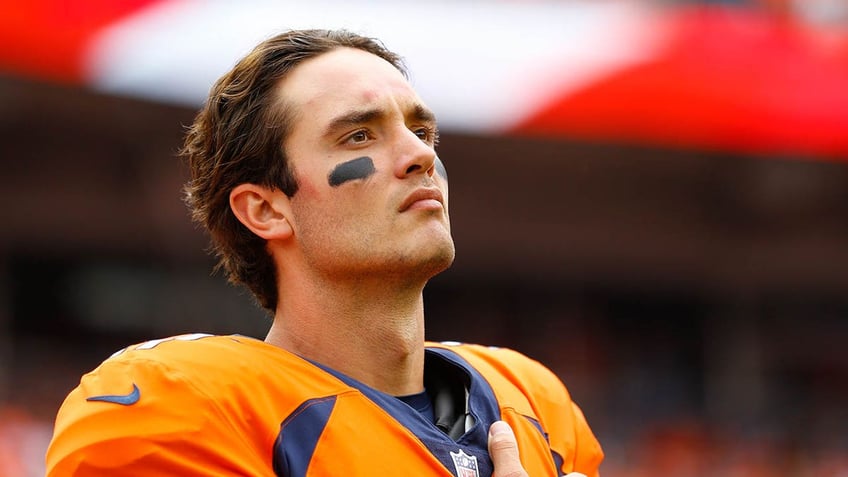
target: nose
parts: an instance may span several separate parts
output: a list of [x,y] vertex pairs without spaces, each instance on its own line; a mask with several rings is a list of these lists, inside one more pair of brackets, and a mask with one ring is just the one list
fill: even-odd
[[424,173],[432,177],[435,171],[436,152],[432,146],[423,141],[414,132],[404,128],[404,132],[401,133],[396,146],[396,156],[398,159],[396,164],[395,175],[401,179],[414,174]]

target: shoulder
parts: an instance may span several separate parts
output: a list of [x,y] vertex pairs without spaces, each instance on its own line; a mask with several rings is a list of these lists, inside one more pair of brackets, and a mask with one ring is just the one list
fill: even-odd
[[224,336],[201,333],[192,333],[155,339],[131,345],[112,354],[103,364],[122,363],[146,363],[161,362],[173,365],[218,365],[222,363],[221,357],[237,354],[250,356],[252,349],[261,348],[260,341],[251,338],[235,335]]
[[[157,408],[188,405],[193,401],[202,407],[216,406],[221,408],[231,401],[243,403],[259,389],[272,388],[280,382],[284,387],[285,381],[302,379],[305,373],[314,373],[314,367],[293,354],[253,338],[236,335],[224,336],[196,333],[161,338],[131,345],[115,353],[90,372],[82,376],[79,384],[65,402],[91,402],[91,397],[117,395],[126,390],[139,389],[141,394],[137,408]],[[268,369],[276,370],[269,374]]]
[[[91,371],[82,376],[78,385],[67,397],[59,411],[56,422],[57,432],[66,424],[96,420],[103,416],[110,418],[119,415],[132,419],[145,419],[148,414],[162,414],[173,413],[174,417],[179,416],[180,409],[201,409],[220,405],[227,389],[226,384],[243,375],[260,359],[260,348],[249,338],[234,336],[217,336],[197,333],[175,336],[134,344],[116,352]],[[190,413],[181,416],[184,422],[190,418]]]
[[[293,375],[290,380],[297,380],[298,367],[308,368],[300,358],[256,339],[239,336],[216,336],[204,334],[189,334],[148,341],[130,346],[117,352],[81,378],[79,385],[66,397],[56,417],[53,439],[47,453],[48,468],[60,475],[70,475],[64,471],[83,465],[97,465],[97,469],[128,470],[169,469],[170,475],[195,475],[198,469],[188,470],[179,466],[188,462],[168,457],[183,454],[202,456],[208,468],[199,473],[212,476],[214,465],[250,465],[250,459],[261,463],[266,448],[270,447],[286,405],[285,394],[278,400],[267,399],[271,389],[285,387],[285,383],[271,382],[271,377]],[[268,369],[278,369],[278,373],[269,373]],[[170,449],[169,453],[161,453],[160,449]]]
[[488,379],[493,375],[505,380],[522,390],[526,394],[535,395],[548,389],[552,385],[562,388],[568,398],[568,394],[558,377],[543,364],[515,350],[508,348],[453,342],[443,342],[441,343],[428,343],[429,347],[447,349],[458,354]]
[[254,338],[238,335],[213,335],[201,333],[193,333],[162,338],[131,345],[114,353],[94,370],[83,377],[83,383],[91,375],[102,375],[116,368],[142,376],[152,375],[167,380],[189,380],[201,388],[204,383],[212,385],[223,380],[237,382],[268,377],[267,369],[286,370],[273,376],[278,377],[304,370],[314,369],[307,362],[293,354]]

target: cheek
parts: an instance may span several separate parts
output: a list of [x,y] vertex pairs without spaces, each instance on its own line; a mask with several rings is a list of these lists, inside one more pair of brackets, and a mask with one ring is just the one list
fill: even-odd
[[332,196],[332,192],[326,182],[320,183],[316,183],[311,176],[305,178],[302,173],[298,179],[298,190],[291,199],[291,205],[294,221],[303,228],[315,227],[315,222],[332,211],[326,208],[333,205],[335,200]]
[[[382,215],[385,210],[391,209],[391,204],[386,205],[386,195],[381,186],[385,185],[370,158],[359,158],[355,160],[341,163],[341,168],[337,166],[324,171],[311,170],[306,173],[298,174],[299,189],[292,199],[293,209],[297,215],[309,215],[300,217],[301,226],[307,226],[307,222],[330,231],[350,222],[363,223]],[[439,177],[438,186],[446,192],[446,182]]]
[[301,181],[297,192],[292,198],[291,202],[293,211],[296,215],[295,219],[305,219],[301,217],[305,214],[312,218],[316,218],[323,214],[322,210],[326,208],[326,203],[331,200],[328,193],[326,184],[315,184],[314,181]]
[[348,221],[362,221],[364,217],[374,216],[373,198],[370,189],[358,188],[330,187],[325,180],[324,184],[309,183],[300,189],[296,195],[296,200],[292,204],[299,210],[308,214],[310,222],[330,232]]

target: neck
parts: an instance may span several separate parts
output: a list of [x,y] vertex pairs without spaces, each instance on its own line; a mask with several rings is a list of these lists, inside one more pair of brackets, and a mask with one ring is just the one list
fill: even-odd
[[273,324],[266,338],[267,342],[329,367],[381,391],[394,395],[414,394],[423,390],[424,335],[423,284],[411,287],[399,285],[393,286],[385,281],[345,283],[327,283],[304,281],[295,286],[290,286],[297,282],[280,280],[288,285],[281,292]]

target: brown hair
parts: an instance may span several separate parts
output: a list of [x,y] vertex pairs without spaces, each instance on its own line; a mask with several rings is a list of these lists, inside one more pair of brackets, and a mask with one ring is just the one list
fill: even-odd
[[212,86],[208,100],[189,129],[181,153],[190,167],[190,179],[184,189],[186,202],[194,219],[209,231],[211,238],[211,250],[219,260],[215,270],[224,269],[230,282],[243,285],[250,289],[261,306],[272,312],[276,309],[278,297],[275,266],[266,248],[266,241],[249,231],[234,215],[229,204],[229,193],[239,184],[252,183],[282,191],[292,197],[298,189],[297,181],[288,165],[283,145],[291,120],[284,107],[279,106],[277,86],[287,73],[303,61],[341,47],[360,49],[385,59],[406,75],[402,59],[377,40],[342,30],[296,30],[277,35],[259,44]]

